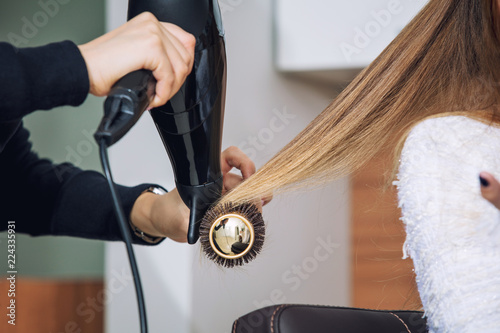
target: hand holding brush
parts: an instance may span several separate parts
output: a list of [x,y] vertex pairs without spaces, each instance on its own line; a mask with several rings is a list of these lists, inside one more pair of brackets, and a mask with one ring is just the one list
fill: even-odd
[[[190,211],[180,197],[176,189],[175,189],[163,195],[157,195],[150,192],[143,193],[136,201],[132,209],[130,218],[133,224],[145,233],[153,237],[166,237],[178,242],[187,242],[187,234]],[[231,146],[222,152],[221,157],[221,167],[223,174],[223,195],[237,186],[246,179],[255,173],[255,166],[252,160],[247,156],[237,147]],[[241,171],[242,176],[229,172],[234,168]],[[255,206],[260,215],[262,205],[259,201]],[[265,205],[270,199],[264,202]]]

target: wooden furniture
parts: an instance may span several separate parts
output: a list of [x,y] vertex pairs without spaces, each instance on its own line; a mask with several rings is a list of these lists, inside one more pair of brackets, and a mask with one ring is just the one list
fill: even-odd
[[422,309],[415,283],[412,263],[410,259],[402,260],[402,248],[405,238],[404,228],[400,219],[400,211],[397,207],[397,194],[394,186],[389,186],[385,192],[383,189],[385,184],[384,173],[392,169],[392,157],[386,154],[376,157],[352,177],[351,184],[352,201],[351,216],[351,240],[352,306],[357,307],[375,309],[402,309],[417,310]]
[[0,332],[16,333],[39,332],[64,333],[98,333],[103,332],[103,324],[105,296],[103,280],[74,280],[64,281],[21,278],[17,276],[15,287],[15,302],[16,306],[15,321],[15,326],[8,323],[9,319],[6,314],[9,299],[8,295],[9,283],[5,278],[0,281],[0,307],[2,311],[2,319],[0,323]]

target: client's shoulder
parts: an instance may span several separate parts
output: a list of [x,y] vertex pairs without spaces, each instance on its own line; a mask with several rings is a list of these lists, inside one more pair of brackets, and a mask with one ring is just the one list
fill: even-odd
[[492,139],[499,142],[489,142],[493,144],[500,144],[500,127],[492,126],[480,121],[464,116],[444,116],[429,118],[424,120],[415,125],[411,130],[405,142],[405,146],[412,145],[421,145],[426,143],[435,146],[445,145],[449,148],[454,147],[458,148],[464,145],[469,146]]
[[412,128],[409,136],[420,136],[424,137],[428,136],[434,138],[439,138],[445,135],[447,136],[451,134],[455,136],[464,136],[483,135],[491,129],[494,128],[483,122],[464,116],[444,116],[442,117],[438,117],[428,118],[418,123]]
[[423,168],[431,169],[437,167],[442,170],[457,167],[463,168],[467,165],[485,166],[489,160],[492,166],[500,166],[500,155],[497,159],[500,148],[500,128],[463,116],[446,116],[425,119],[413,127],[405,141],[400,160],[400,169],[408,168],[417,172]]

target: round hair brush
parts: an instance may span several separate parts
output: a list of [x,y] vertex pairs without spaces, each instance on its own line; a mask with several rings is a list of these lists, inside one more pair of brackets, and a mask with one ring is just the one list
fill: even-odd
[[253,260],[261,250],[264,243],[265,233],[265,225],[261,214],[257,206],[250,204],[235,205],[230,203],[221,205],[217,205],[210,209],[204,216],[200,225],[200,240],[203,251],[207,257],[219,265],[227,268],[231,268],[235,266],[240,266]]

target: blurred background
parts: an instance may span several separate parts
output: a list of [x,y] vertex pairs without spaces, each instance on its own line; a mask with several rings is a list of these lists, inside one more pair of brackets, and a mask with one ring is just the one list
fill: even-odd
[[[383,192],[384,174],[393,165],[389,154],[381,154],[357,174],[317,189],[286,194],[275,198],[263,211],[267,226],[267,237],[264,249],[254,262],[237,269],[220,269],[202,256],[199,245],[178,244],[168,240],[155,247],[135,247],[144,286],[150,332],[204,333],[229,332],[233,321],[244,314],[267,305],[283,303],[321,304],[386,309],[414,309],[420,306],[414,289],[411,262],[401,260],[404,235],[392,189]],[[373,60],[426,2],[416,0],[353,0],[349,2],[334,0],[219,0],[225,28],[228,63],[227,99],[222,149],[232,145],[238,146],[260,167],[325,108],[359,71]],[[17,235],[16,256],[18,269],[16,293],[17,313],[16,327],[7,324],[5,318],[0,322],[1,332],[139,332],[136,302],[124,245],[62,237],[34,237]],[[81,45],[126,22],[126,0],[3,0],[0,6],[0,39],[25,48],[67,39]],[[65,107],[47,112],[37,112],[25,118],[35,151],[58,162],[69,161],[85,169],[100,170],[97,149],[92,137],[102,113],[102,98],[91,96],[78,108]],[[127,136],[110,150],[114,181],[127,185],[150,182],[172,189],[174,181],[169,161],[149,115],[145,114]],[[6,232],[0,234],[0,253],[6,253],[0,261],[0,308],[5,310],[8,285],[5,281],[7,258]]]

